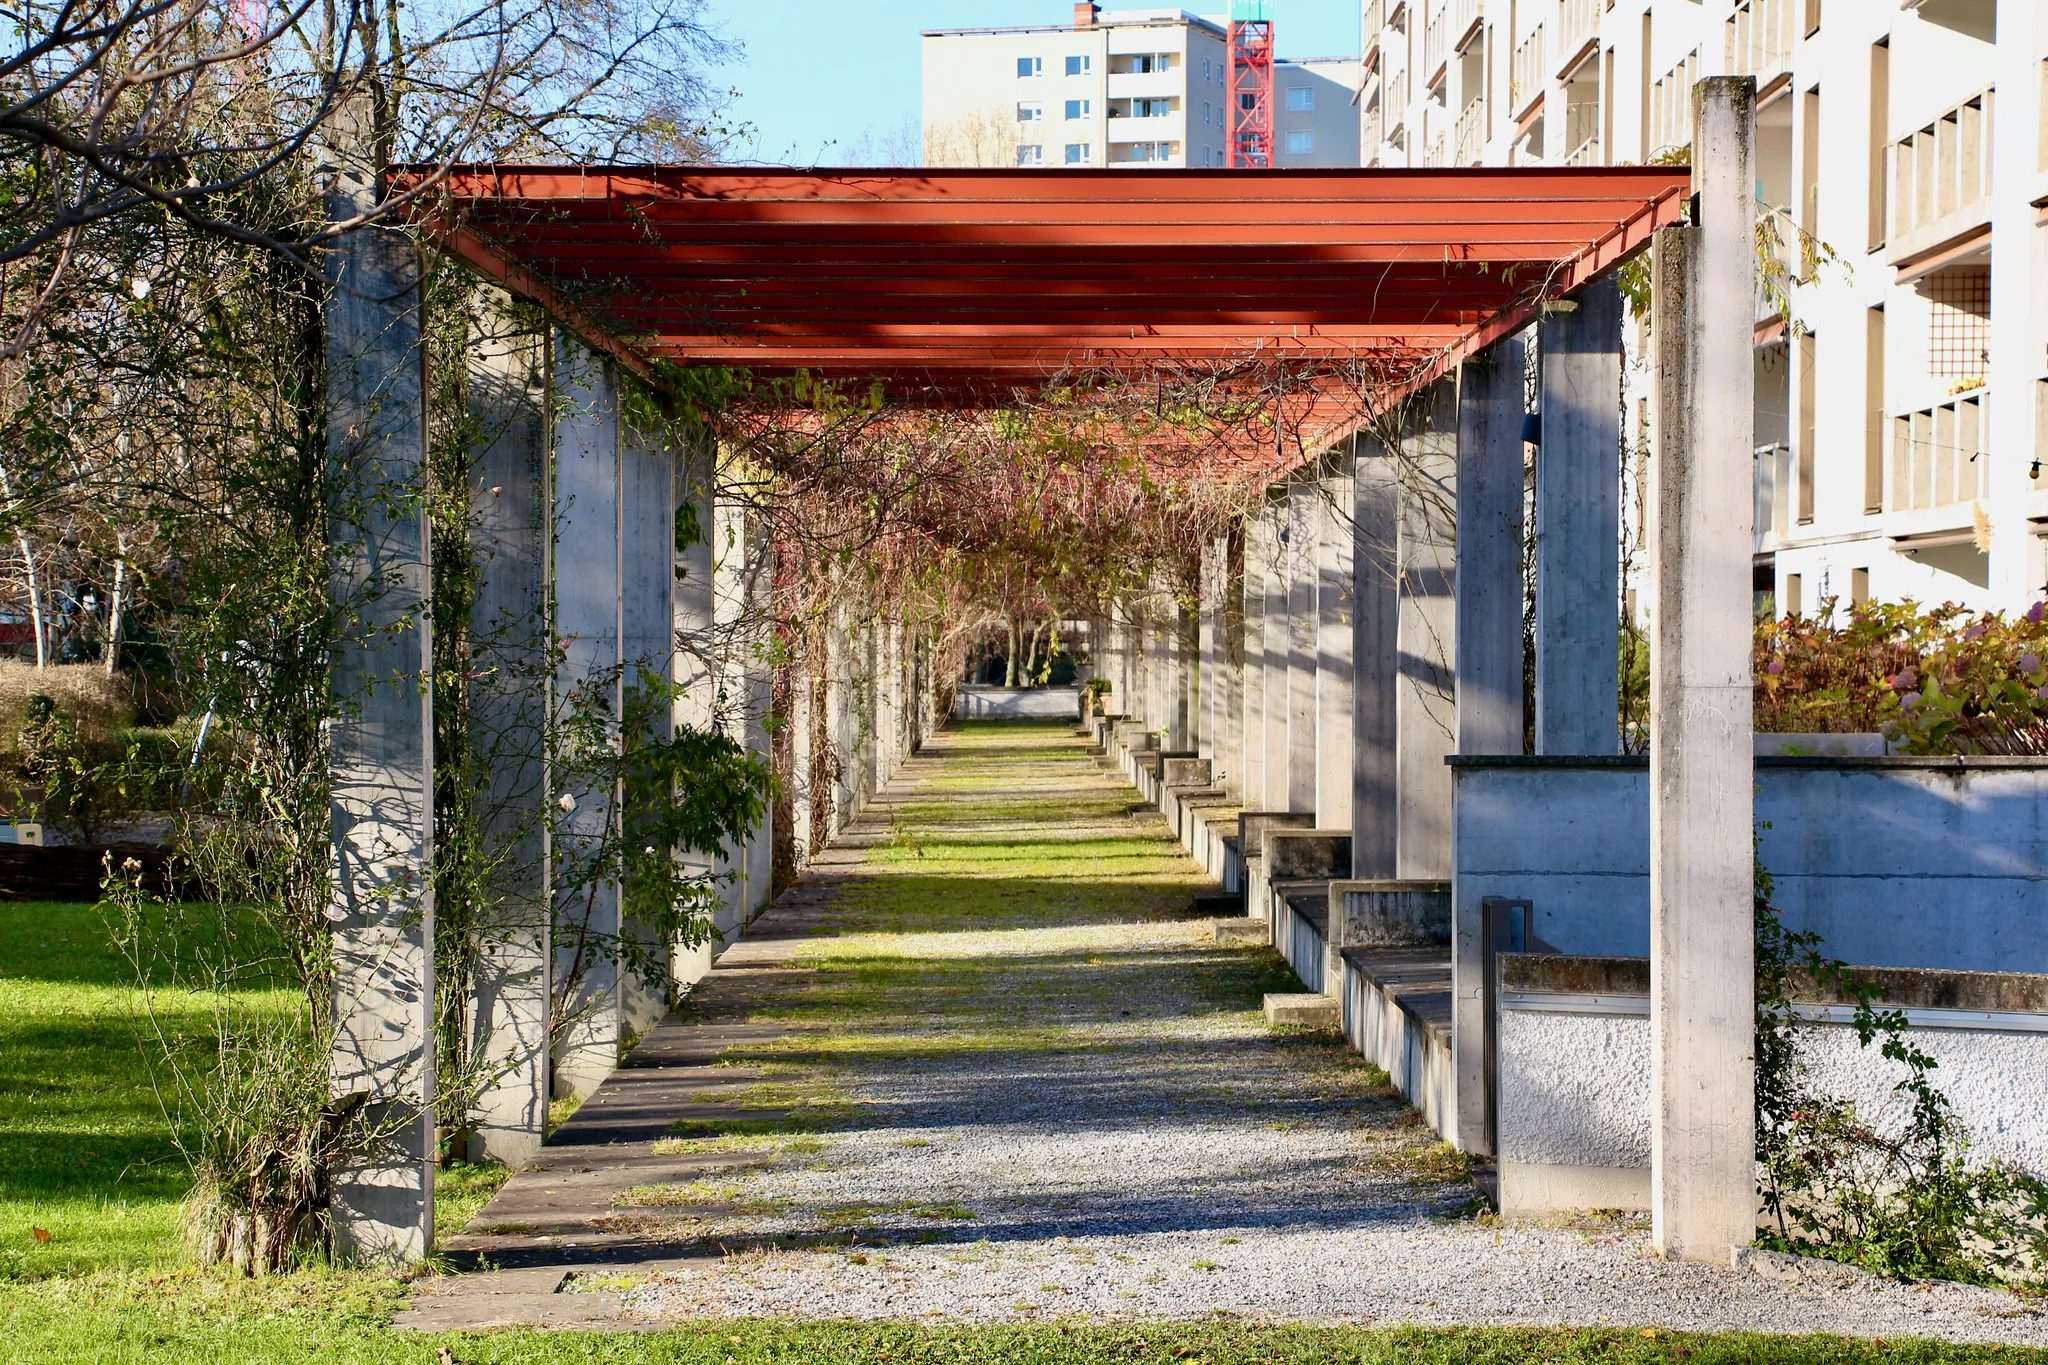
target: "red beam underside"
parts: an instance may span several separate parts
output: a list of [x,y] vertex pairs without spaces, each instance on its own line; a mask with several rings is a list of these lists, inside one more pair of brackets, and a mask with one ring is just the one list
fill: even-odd
[[535,298],[585,336],[645,374],[647,359],[884,379],[937,394],[976,395],[1076,371],[1219,367],[1266,358],[1398,376],[1403,388],[1426,380],[1531,318],[1540,302],[1580,287],[1645,245],[1654,228],[1676,221],[1689,178],[1684,167],[1422,171],[1176,171],[860,170],[814,173],[688,168],[503,167],[456,167],[427,223],[448,250],[518,293]]

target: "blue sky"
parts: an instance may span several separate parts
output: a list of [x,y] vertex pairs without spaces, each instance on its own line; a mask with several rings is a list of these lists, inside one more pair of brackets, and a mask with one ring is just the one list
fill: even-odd
[[[1071,21],[1072,0],[707,0],[707,15],[715,30],[744,47],[741,58],[711,74],[716,87],[737,89],[730,114],[758,130],[751,147],[734,155],[795,164],[878,163],[918,142],[921,31],[930,28],[996,26]],[[1275,37],[1282,57],[1350,55],[1358,50],[1361,6],[1354,0],[1276,0]],[[1225,0],[1182,5],[1197,12],[1222,12]],[[1124,0],[1105,0],[1104,9],[1147,7]]]

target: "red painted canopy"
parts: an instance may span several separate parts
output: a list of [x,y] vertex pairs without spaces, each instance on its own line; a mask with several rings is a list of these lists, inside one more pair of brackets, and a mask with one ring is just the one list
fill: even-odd
[[1684,166],[1427,170],[1130,171],[853,169],[806,171],[679,167],[609,168],[504,165],[455,168],[426,223],[450,252],[535,300],[635,367],[652,359],[880,381],[959,399],[1078,372],[1218,367],[1250,359],[1435,372],[1529,320],[1543,300],[1572,292],[1644,246],[1655,229],[1677,221],[1690,182]]

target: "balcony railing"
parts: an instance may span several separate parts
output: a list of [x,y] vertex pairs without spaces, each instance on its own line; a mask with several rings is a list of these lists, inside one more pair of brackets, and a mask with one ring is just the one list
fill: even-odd
[[1397,132],[1403,127],[1410,99],[1409,73],[1404,69],[1387,77],[1382,106],[1382,141],[1393,141]]
[[1485,104],[1483,98],[1475,98],[1467,103],[1459,115],[1455,127],[1455,165],[1469,166],[1479,162],[1484,152]]
[[1991,149],[1994,91],[1987,89],[1942,114],[1930,124],[1896,141],[1893,146],[1893,211],[1888,256],[1894,263],[1988,225],[1993,182]]
[[1605,165],[1601,143],[1597,136],[1587,138],[1565,157],[1564,165],[1576,167]]
[[1423,70],[1426,78],[1431,77],[1444,65],[1446,56],[1447,0],[1439,0],[1428,19],[1425,34]]
[[1449,30],[1449,39],[1453,44],[1462,45],[1482,16],[1485,0],[1453,0]]
[[1540,24],[1516,49],[1511,66],[1510,104],[1513,115],[1518,118],[1547,86],[1547,68],[1545,64],[1545,27]]
[[1363,13],[1362,34],[1362,59],[1369,63],[1372,54],[1379,44],[1385,25],[1385,0],[1370,0]]
[[1651,95],[1650,140],[1645,152],[1653,154],[1663,149],[1690,145],[1692,141],[1692,88],[1699,65],[1699,51],[1695,49],[1668,73],[1653,84]]
[[1971,503],[1988,495],[1988,427],[1989,391],[1980,388],[1936,406],[1893,416],[1892,458],[1887,506],[1890,511],[1912,511]]
[[1440,134],[1429,146],[1424,155],[1423,166],[1433,169],[1447,168],[1449,163],[1450,142]]
[[1755,479],[1754,538],[1753,550],[1757,553],[1769,552],[1790,534],[1793,485],[1793,458],[1791,450],[1783,444],[1772,443],[1756,446],[1754,452]]
[[1561,63],[1572,61],[1580,54],[1587,44],[1597,38],[1600,20],[1604,7],[1603,0],[1561,0],[1558,30],[1558,56]]
[[1741,0],[1726,23],[1727,65],[1731,74],[1755,76],[1760,85],[1789,69],[1794,38],[1795,0]]

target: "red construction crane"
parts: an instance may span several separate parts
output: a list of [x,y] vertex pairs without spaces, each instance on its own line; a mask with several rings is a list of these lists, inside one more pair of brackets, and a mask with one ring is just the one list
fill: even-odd
[[1232,0],[1228,33],[1229,109],[1226,165],[1233,168],[1270,168],[1274,163],[1274,56],[1271,0]]

